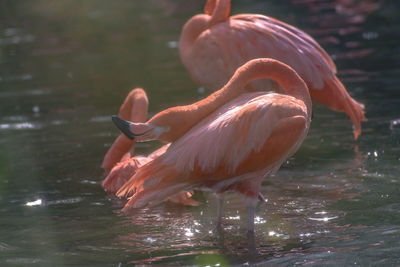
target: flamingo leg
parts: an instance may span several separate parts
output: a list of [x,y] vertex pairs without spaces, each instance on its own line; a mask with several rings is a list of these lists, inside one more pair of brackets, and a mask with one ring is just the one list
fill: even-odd
[[250,232],[250,231],[247,232],[248,244],[248,254],[251,255],[256,255],[257,253],[255,239],[255,235],[254,231]]
[[254,232],[254,223],[255,211],[258,199],[256,198],[258,197],[246,196],[245,199],[246,204],[247,208],[247,226],[248,232]]
[[217,209],[216,224],[217,228],[220,228],[222,223],[223,208],[223,204],[225,196],[225,194],[223,193],[218,193],[217,195],[216,193],[217,203]]

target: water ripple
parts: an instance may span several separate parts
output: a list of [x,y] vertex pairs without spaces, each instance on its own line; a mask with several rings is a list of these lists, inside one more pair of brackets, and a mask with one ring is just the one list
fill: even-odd
[[99,117],[94,117],[90,119],[90,122],[109,122],[111,121],[111,117],[109,116],[97,116]]
[[30,43],[35,41],[35,36],[30,34],[26,34],[24,35],[19,35],[7,37],[0,38],[0,45],[21,44],[22,43]]
[[70,198],[57,200],[49,201],[46,202],[46,205],[51,205],[68,204],[73,204],[81,202],[85,199],[81,197],[73,197],[75,198]]
[[16,249],[16,247],[14,247],[5,243],[0,241],[0,252],[11,251]]
[[75,198],[70,198],[54,200],[49,201],[42,199],[38,199],[33,201],[29,201],[25,203],[25,206],[31,207],[38,206],[47,206],[63,204],[73,204],[78,203],[83,201],[85,199],[82,197],[73,197]]
[[322,218],[311,217],[307,218],[310,220],[319,221],[327,222],[331,220],[339,218],[337,217],[339,216],[335,216],[331,217],[320,217]]
[[[49,89],[31,89],[33,90],[15,91],[10,91],[0,92],[0,97],[7,97],[26,96],[39,96],[49,94],[51,94],[52,91]],[[0,81],[4,80],[4,78],[1,78],[0,76]],[[17,79],[18,81],[18,77],[14,77],[16,81]],[[7,80],[12,79],[10,78],[5,79]],[[22,79],[20,76],[19,79]]]
[[0,130],[17,130],[34,129],[40,129],[44,126],[40,123],[32,122],[23,122],[19,123],[4,123],[0,124]]
[[31,266],[33,264],[46,263],[46,261],[42,259],[36,258],[15,258],[13,259],[7,259],[6,261],[7,263],[18,264],[23,264],[25,266]]

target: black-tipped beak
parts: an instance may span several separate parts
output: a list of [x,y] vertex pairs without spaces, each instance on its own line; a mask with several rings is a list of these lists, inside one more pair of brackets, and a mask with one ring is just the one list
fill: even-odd
[[130,139],[133,140],[134,140],[136,135],[135,134],[131,132],[130,127],[131,123],[115,115],[113,115],[112,118],[112,120],[119,130]]

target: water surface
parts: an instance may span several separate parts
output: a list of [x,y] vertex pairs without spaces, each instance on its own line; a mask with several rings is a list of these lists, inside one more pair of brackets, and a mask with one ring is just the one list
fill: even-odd
[[[149,94],[151,115],[167,107],[197,100],[209,93],[198,90],[180,62],[176,45],[181,28],[187,19],[202,10],[204,1],[60,1],[2,1],[0,8],[0,266],[121,266],[137,264],[220,266],[232,264],[315,265],[379,265],[384,266],[399,265],[400,211],[400,125],[390,127],[392,121],[400,118],[400,43],[399,4],[396,0],[350,1],[318,0],[266,1],[233,1],[232,13],[261,13],[273,16],[297,26],[314,36],[335,60],[339,76],[353,97],[366,105],[367,122],[363,123],[363,133],[357,142],[353,140],[350,120],[343,113],[336,113],[316,104],[310,133],[298,152],[286,162],[277,175],[264,180],[262,192],[269,201],[258,205],[256,217],[255,253],[249,245],[245,227],[246,212],[242,197],[229,193],[222,232],[216,231],[213,219],[215,215],[215,200],[211,194],[196,193],[195,198],[202,203],[199,207],[183,207],[170,203],[128,214],[119,212],[124,203],[103,192],[100,184],[104,176],[100,167],[103,156],[118,133],[109,118],[118,111],[119,105],[132,87],[144,87]],[[138,145],[137,153],[146,154],[159,147],[159,142]]]

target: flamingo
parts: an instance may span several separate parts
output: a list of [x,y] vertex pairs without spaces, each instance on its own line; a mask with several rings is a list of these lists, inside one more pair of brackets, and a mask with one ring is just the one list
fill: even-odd
[[[263,58],[252,60],[240,67],[224,87],[205,98],[191,105],[174,107],[161,111],[145,123],[134,123],[116,117],[112,118],[122,132],[139,142],[157,139],[162,141],[171,143],[164,153],[136,170],[135,174],[117,191],[117,196],[130,198],[123,210],[156,205],[165,199],[181,192],[196,189],[210,190],[220,194],[229,190],[236,191],[244,195],[248,213],[247,228],[250,233],[254,233],[254,214],[261,182],[266,175],[277,171],[286,158],[294,154],[308,133],[311,117],[311,99],[306,84],[291,67],[276,60]],[[261,78],[269,78],[277,81],[286,94],[267,92],[246,92],[245,87],[249,82]],[[222,197],[218,200],[217,225],[221,223]]]
[[[165,152],[169,145],[169,143],[156,150],[147,156],[135,155],[134,140],[127,138],[124,134],[120,134],[116,139],[113,144],[107,152],[103,160],[102,167],[108,175],[107,176],[102,183],[102,187],[109,192],[116,192],[130,177],[134,175],[137,169],[161,155]],[[148,107],[148,98],[146,92],[141,88],[135,88],[128,94],[120,108],[119,115],[120,117],[137,122],[143,122],[147,119]],[[199,203],[191,198],[193,192],[183,192],[168,199],[169,201],[189,206],[197,206]]]
[[[125,99],[119,110],[119,117],[128,120],[136,122],[145,122],[147,118],[148,108],[148,98],[146,92],[141,88],[136,88],[131,90]],[[124,134],[120,134],[107,152],[103,160],[102,167],[107,173],[119,162],[130,158],[131,155],[134,155],[134,141],[128,138]],[[145,160],[138,158],[138,163]]]
[[[205,14],[194,15],[184,26],[179,41],[179,49],[181,60],[195,82],[209,89],[221,88],[229,79],[237,68],[253,58],[274,58],[291,66],[303,79],[307,85],[312,98],[333,110],[345,112],[350,118],[354,126],[354,139],[358,138],[361,133],[361,121],[365,120],[363,104],[359,103],[350,96],[336,75],[336,66],[324,49],[310,36],[303,31],[281,21],[267,16],[255,14],[240,14],[230,17],[231,0],[208,0],[205,6]],[[259,80],[247,86],[249,90],[265,90],[269,88],[278,89],[274,83]]]

